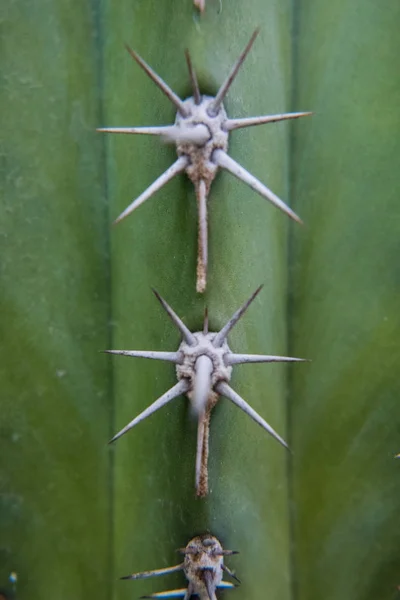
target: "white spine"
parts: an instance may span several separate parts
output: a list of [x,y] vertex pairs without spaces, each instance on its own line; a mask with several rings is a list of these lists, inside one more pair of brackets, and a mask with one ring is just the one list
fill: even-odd
[[209,395],[212,387],[211,384],[211,377],[213,369],[213,364],[210,358],[205,355],[201,355],[197,360],[195,366],[195,371],[193,393],[192,404],[195,412],[199,415],[204,414],[206,408]]

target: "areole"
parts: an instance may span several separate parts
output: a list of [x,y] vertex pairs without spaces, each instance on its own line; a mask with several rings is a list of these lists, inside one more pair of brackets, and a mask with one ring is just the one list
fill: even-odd
[[240,581],[235,574],[224,563],[224,557],[239,553],[236,551],[224,550],[219,540],[211,534],[207,533],[193,538],[189,542],[186,547],[178,550],[184,557],[184,562],[171,567],[132,574],[121,578],[127,580],[136,580],[165,575],[177,572],[183,571],[188,581],[188,587],[152,594],[145,597],[152,598],[164,598],[181,597],[187,600],[193,595],[199,596],[200,600],[216,600],[216,589],[232,589],[236,587],[232,582],[223,581],[223,573],[227,574],[239,583]]
[[307,112],[280,114],[233,119],[228,118],[223,105],[223,101],[258,34],[257,29],[236,62],[215,96],[201,95],[196,74],[187,50],[186,57],[194,95],[182,101],[134,50],[127,48],[132,57],[175,106],[177,113],[174,125],[150,127],[110,127],[97,129],[101,132],[125,134],[140,134],[160,136],[164,141],[176,144],[178,159],[120,214],[114,223],[119,223],[158,191],[169,181],[181,172],[185,172],[194,184],[198,208],[198,249],[196,290],[202,294],[206,289],[208,260],[208,226],[207,201],[211,185],[220,167],[227,170],[294,220],[301,224],[301,220],[276,194],[228,155],[229,133],[236,129],[307,116],[313,113]]
[[169,352],[122,350],[106,350],[107,353],[126,356],[168,361],[175,363],[178,382],[129,423],[111,439],[112,443],[146,418],[180,395],[186,394],[198,421],[195,478],[196,492],[198,496],[205,496],[208,492],[208,448],[210,417],[212,410],[220,396],[224,396],[240,408],[286,448],[286,442],[229,384],[233,365],[239,364],[269,362],[303,362],[307,359],[270,355],[237,354],[230,351],[226,338],[261,290],[261,285],[250,297],[232,316],[223,328],[218,332],[208,332],[208,315],[205,316],[203,330],[199,332],[191,332],[174,311],[160,295],[154,291],[157,298],[181,334],[183,339],[177,351]]

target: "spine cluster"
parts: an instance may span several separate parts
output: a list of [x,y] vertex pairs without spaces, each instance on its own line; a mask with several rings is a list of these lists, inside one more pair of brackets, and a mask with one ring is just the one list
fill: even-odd
[[[228,171],[297,222],[301,222],[298,216],[271,190],[228,155],[229,133],[237,129],[310,115],[309,112],[280,114],[241,118],[228,118],[223,101],[258,34],[257,29],[215,96],[202,95],[189,53],[186,57],[193,93],[191,97],[181,100],[136,52],[127,47],[130,55],[177,109],[175,124],[158,127],[107,127],[98,130],[109,133],[153,135],[176,145],[177,160],[128,206],[115,221],[121,221],[162,188],[171,179],[181,173],[186,173],[194,186],[198,209],[198,250],[196,291],[202,293],[206,290],[208,263],[208,201],[211,185],[220,168]],[[142,421],[180,395],[186,395],[197,420],[197,434],[195,470],[195,490],[198,497],[205,497],[209,492],[208,477],[209,429],[212,410],[221,396],[231,401],[286,448],[286,441],[229,385],[234,365],[248,363],[299,362],[305,359],[271,355],[258,355],[232,352],[228,343],[228,335],[260,292],[261,285],[240,308],[233,314],[219,331],[210,331],[206,312],[202,331],[191,331],[163,298],[155,291],[156,297],[182,337],[179,347],[168,352],[154,350],[106,350],[111,354],[171,362],[175,368],[177,383],[151,404],[115,435],[111,441],[115,441]],[[133,580],[183,571],[189,584],[184,588],[153,594],[153,598],[181,597],[187,600],[193,595],[199,596],[200,600],[216,600],[216,590],[235,587],[234,583],[222,580],[224,573],[240,583],[235,574],[224,563],[224,557],[236,553],[225,549],[214,535],[207,533],[190,540],[185,548],[179,550],[184,557],[183,562],[173,567],[133,574],[123,578]],[[195,0],[195,5],[203,11],[205,3]]]

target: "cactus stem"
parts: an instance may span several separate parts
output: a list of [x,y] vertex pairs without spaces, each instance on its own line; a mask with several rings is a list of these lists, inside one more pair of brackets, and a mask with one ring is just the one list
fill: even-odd
[[198,82],[189,52],[185,52],[193,93],[192,97],[181,100],[138,54],[127,46],[128,51],[134,59],[177,108],[177,112],[174,125],[154,127],[129,127],[101,128],[97,131],[109,133],[143,134],[160,136],[164,141],[174,143],[179,159],[123,211],[114,223],[118,223],[148,199],[178,173],[184,171],[195,186],[199,212],[197,278],[196,288],[199,293],[206,291],[207,275],[207,212],[206,208],[210,187],[220,167],[226,169],[296,221],[301,223],[300,218],[274,193],[235,161],[227,155],[229,132],[236,129],[284,120],[293,119],[313,114],[309,112],[268,115],[234,119],[228,118],[223,105],[223,101],[237,75],[260,30],[256,29],[245,48],[233,66],[228,76],[214,97],[200,94]]

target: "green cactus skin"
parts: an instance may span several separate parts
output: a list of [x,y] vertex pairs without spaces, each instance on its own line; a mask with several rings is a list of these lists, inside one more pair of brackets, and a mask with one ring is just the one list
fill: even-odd
[[398,596],[400,553],[399,503],[400,491],[400,465],[393,457],[400,449],[400,425],[398,368],[400,357],[399,336],[400,332],[398,246],[400,232],[398,155],[400,86],[394,75],[393,57],[399,55],[400,43],[396,30],[400,21],[400,7],[397,3],[347,2],[338,0],[328,6],[311,1],[299,3],[296,24],[297,35],[295,103],[310,105],[315,112],[311,126],[298,128],[293,151],[292,189],[293,205],[308,225],[307,235],[295,234],[291,252],[292,264],[289,352],[300,351],[314,359],[308,372],[292,369],[291,390],[290,437],[294,451],[292,469],[293,502],[296,509],[294,536],[296,541],[295,568],[298,600],[334,599],[369,600],[391,600]]
[[[139,570],[176,560],[173,551],[193,535],[209,528],[226,545],[242,552],[232,560],[233,568],[244,568],[240,593],[255,599],[263,598],[268,585],[273,595],[290,598],[288,492],[286,474],[288,453],[238,410],[222,399],[211,420],[210,474],[210,495],[204,502],[194,499],[194,470],[196,423],[190,419],[186,398],[176,400],[115,444],[115,536],[114,541],[116,574]],[[194,293],[197,244],[197,211],[193,185],[181,175],[112,231],[113,314],[116,324],[113,337],[114,348],[149,348],[172,349],[181,342],[148,290],[153,284],[193,330],[202,328],[204,305],[209,307],[210,327],[219,328],[258,285],[264,281],[266,294],[262,302],[256,301],[247,314],[248,324],[239,323],[231,338],[232,347],[264,352],[269,347],[279,352],[285,349],[286,245],[288,218],[227,174],[219,174],[212,186],[209,202],[210,234],[209,282],[205,299]],[[110,42],[105,57],[105,112],[103,125],[147,125],[170,123],[176,114],[171,104],[137,67],[122,45],[127,41],[182,98],[191,93],[183,49],[189,47],[203,92],[214,94],[260,21],[260,7],[246,8],[238,3],[218,17],[215,7],[198,20],[191,6],[173,11],[171,2],[157,8],[159,22],[173,18],[173,25],[167,28],[144,28],[139,24],[156,19],[155,4],[143,4],[132,11],[109,8],[106,19]],[[290,97],[290,11],[272,7],[263,17],[262,30],[225,103],[229,114],[242,116],[287,110]],[[114,219],[129,202],[174,161],[175,149],[156,140],[129,136],[111,136],[106,139],[111,211]],[[289,128],[284,124],[257,128],[231,135],[230,153],[285,198],[288,192],[287,181]],[[146,364],[128,359],[111,358],[115,375],[115,432],[176,381],[173,366]],[[235,381],[244,395],[255,399],[260,410],[267,411],[280,434],[285,435],[285,368],[250,366],[251,374],[236,369]],[[120,582],[117,586],[118,599],[160,590],[158,582]],[[261,82],[260,95],[256,98],[252,89],[254,78]],[[248,24],[233,35],[238,17]],[[146,156],[143,168],[134,168]],[[176,575],[176,587],[185,583]]]
[[[341,0],[328,3],[224,0],[209,0],[201,18],[190,1],[156,0],[92,4],[92,11],[77,1],[6,3],[1,110],[5,173],[1,209],[1,380],[2,384],[0,454],[0,589],[10,589],[9,573],[17,571],[17,600],[126,599],[161,589],[160,582],[117,581],[121,575],[177,561],[174,550],[208,529],[241,554],[229,561],[244,583],[228,597],[263,599],[393,600],[400,579],[399,528],[400,466],[392,456],[400,450],[397,362],[398,356],[398,177],[396,168],[399,92],[397,72],[399,9],[396,5],[357,0],[350,7]],[[204,93],[214,93],[257,25],[262,31],[225,103],[231,117],[313,109],[318,114],[300,124],[281,123],[232,133],[229,153],[291,204],[306,224],[301,228],[227,173],[218,174],[210,193],[210,266],[207,296],[194,295],[197,217],[193,185],[182,175],[112,231],[109,224],[175,157],[174,149],[152,139],[117,136],[106,139],[93,131],[100,125],[152,125],[170,123],[175,110],[126,54],[124,41],[138,51],[181,97],[191,93],[183,52],[188,46]],[[106,443],[117,430],[175,381],[173,366],[103,356],[97,351],[109,348],[171,349],[181,341],[148,290],[154,285],[191,328],[201,327],[204,306],[208,304],[212,328],[218,328],[261,282],[266,288],[229,339],[233,351],[299,355],[313,359],[312,365],[254,365],[236,369],[233,384],[291,445],[292,456],[234,407],[221,400],[211,422],[210,495],[206,501],[194,499],[195,428],[182,397],[109,448]],[[172,587],[185,585],[179,575],[168,580]]]
[[[111,584],[109,567],[112,560],[110,542],[110,457],[104,441],[111,432],[110,367],[107,360],[95,351],[108,344],[110,309],[107,208],[104,192],[104,168],[101,142],[93,132],[101,113],[99,89],[98,16],[79,1],[40,2],[5,3],[2,9],[2,80],[0,102],[3,170],[0,227],[1,253],[0,348],[1,412],[0,447],[0,588],[19,599],[109,598]],[[18,581],[13,585],[7,578],[15,570]]]

